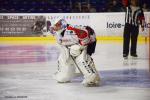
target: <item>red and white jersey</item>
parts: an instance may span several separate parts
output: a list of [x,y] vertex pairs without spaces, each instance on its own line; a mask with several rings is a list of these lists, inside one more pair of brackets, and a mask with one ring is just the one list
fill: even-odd
[[57,31],[55,35],[57,40],[57,44],[58,43],[62,45],[68,45],[79,44],[79,41],[77,36],[73,31],[65,29],[66,30]]
[[95,41],[95,34],[91,35],[89,33],[87,29],[85,28],[87,27],[74,27],[70,25],[66,27],[66,29],[60,32],[58,32],[56,38],[57,36],[57,40],[59,44],[60,43],[63,45],[68,45],[79,44],[85,46]]

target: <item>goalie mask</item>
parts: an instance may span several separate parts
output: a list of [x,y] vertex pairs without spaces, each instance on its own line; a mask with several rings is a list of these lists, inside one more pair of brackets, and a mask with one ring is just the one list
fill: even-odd
[[59,19],[55,20],[54,27],[54,31],[64,30],[67,26],[67,22],[63,19],[61,19],[57,20]]
[[54,34],[57,32],[57,33],[61,33],[67,26],[67,22],[63,19],[56,19],[54,23],[53,27],[50,27],[50,31],[53,35]]

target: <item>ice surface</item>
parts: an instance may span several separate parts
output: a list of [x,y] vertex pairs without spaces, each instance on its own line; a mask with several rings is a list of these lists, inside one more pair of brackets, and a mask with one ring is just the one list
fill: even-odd
[[139,58],[133,59],[129,56],[129,60],[124,60],[122,57],[122,43],[105,43],[103,44],[98,44],[96,49],[96,53],[92,56],[95,62],[96,66],[99,71],[101,79],[101,87],[84,87],[81,83],[83,77],[81,76],[74,78],[71,83],[61,84],[57,83],[56,81],[51,78],[52,74],[56,71],[57,67],[57,59],[59,52],[55,45],[19,45],[16,46],[12,45],[1,45],[0,48],[0,100],[150,100],[150,83],[149,60],[149,56],[148,44],[139,44],[137,50]]

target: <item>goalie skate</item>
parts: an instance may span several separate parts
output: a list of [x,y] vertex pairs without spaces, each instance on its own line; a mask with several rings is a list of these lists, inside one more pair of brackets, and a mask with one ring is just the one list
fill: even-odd
[[58,82],[59,83],[69,83],[71,81],[64,78],[66,77],[62,78],[64,77],[60,77],[59,72],[57,72],[53,74],[52,77],[52,78]]
[[96,87],[100,85],[100,79],[98,75],[92,75],[89,77],[84,79],[82,83],[84,86],[89,87]]

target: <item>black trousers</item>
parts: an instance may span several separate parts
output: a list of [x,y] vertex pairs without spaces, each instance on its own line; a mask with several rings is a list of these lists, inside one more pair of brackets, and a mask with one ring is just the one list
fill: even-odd
[[[133,55],[137,53],[136,51],[137,47],[137,40],[139,32],[139,28],[140,27],[136,26],[126,23],[124,28],[123,43],[123,54],[124,54],[128,55],[129,53],[129,48],[130,50],[130,55]],[[131,49],[130,46],[130,39],[131,41]]]

